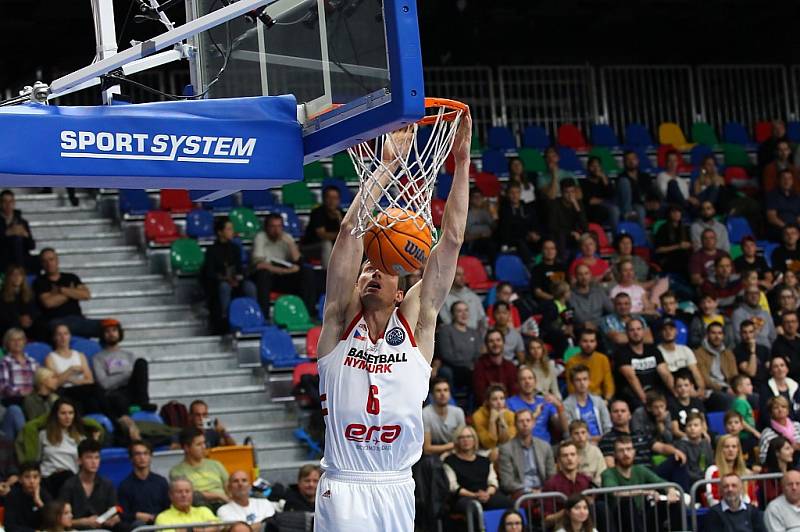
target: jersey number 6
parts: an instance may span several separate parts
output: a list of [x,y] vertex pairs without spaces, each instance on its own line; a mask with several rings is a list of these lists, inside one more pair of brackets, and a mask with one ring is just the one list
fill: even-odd
[[366,405],[366,409],[367,413],[371,414],[376,415],[380,413],[380,404],[379,400],[377,396],[379,391],[378,386],[374,385],[370,385],[369,389],[369,393]]

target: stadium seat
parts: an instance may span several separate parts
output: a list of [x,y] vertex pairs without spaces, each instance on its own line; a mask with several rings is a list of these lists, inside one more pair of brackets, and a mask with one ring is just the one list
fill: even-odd
[[710,430],[718,435],[726,434],[724,419],[725,413],[724,411],[717,411],[715,412],[706,412],[706,418],[708,423],[708,427]]
[[440,199],[445,200],[448,198],[452,184],[453,177],[451,174],[443,173],[437,176],[436,181],[436,197]]
[[[477,131],[473,131],[471,139],[470,148],[471,155],[477,155],[481,153],[484,149]],[[430,132],[427,132],[426,129],[422,129],[418,134],[418,139],[426,139],[430,137]]]
[[743,255],[742,249],[740,244],[731,244],[730,247],[730,252],[729,252],[731,259],[735,261],[737,259]]
[[86,415],[83,417],[91,419],[95,421],[100,425],[107,435],[110,435],[114,433],[114,429],[112,421],[108,417],[103,414],[97,413],[91,413]]
[[678,168],[680,173],[691,172],[691,165],[686,162],[681,152],[672,145],[660,145],[657,150],[657,164],[659,168],[665,168],[665,162],[668,153],[675,151],[678,156]]
[[128,449],[124,447],[109,447],[101,449],[100,454],[100,464],[98,474],[110,480],[116,488],[132,471],[132,464],[128,453]]
[[596,146],[604,146],[611,149],[618,149],[621,144],[614,131],[608,124],[596,124],[591,126],[590,139],[591,137],[591,143]]
[[588,150],[588,144],[581,130],[575,124],[563,124],[557,128],[557,138],[556,142],[558,146],[568,147],[581,152]]
[[329,186],[334,186],[339,190],[341,207],[346,210],[354,200],[354,193],[347,185],[345,181],[335,178],[324,179],[322,185],[323,189]]
[[648,149],[653,148],[655,144],[648,128],[642,124],[634,123],[626,125],[625,132],[625,141],[627,145]]
[[653,164],[650,157],[647,153],[645,147],[635,146],[630,146],[626,148],[633,150],[637,154],[639,161],[639,167],[641,171],[651,173],[655,173],[657,169]]
[[692,124],[691,133],[692,140],[699,145],[702,145],[711,148],[718,145],[719,141],[713,126],[706,122],[696,122]]
[[751,146],[753,143],[746,128],[740,122],[727,122],[723,128],[723,142],[730,144],[737,144],[741,146]]
[[724,164],[727,166],[737,166],[745,168],[749,168],[752,167],[752,163],[743,145],[726,143],[723,146],[723,150]]
[[767,140],[772,134],[772,125],[770,121],[760,121],[756,123],[754,130],[755,130],[755,139],[756,143],[760,144]]
[[472,290],[482,291],[490,289],[498,283],[490,279],[485,269],[483,264],[478,258],[467,255],[463,255],[458,258],[458,264],[464,271],[465,282]]
[[674,322],[677,330],[677,334],[675,342],[680,345],[687,345],[688,343],[689,333],[687,325],[681,320],[674,319]]
[[713,149],[708,145],[702,144],[698,144],[691,149],[690,154],[690,164],[694,167],[699,167],[702,163],[705,158],[710,155],[713,156],[714,154]]
[[261,361],[264,366],[271,366],[279,368],[293,367],[307,360],[297,356],[293,341],[290,335],[277,327],[271,326],[265,328],[262,334],[260,344],[260,355]]
[[152,207],[150,199],[146,191],[141,189],[119,189],[119,211],[124,216],[141,216],[146,214]]
[[441,225],[445,207],[445,200],[437,198],[433,198],[431,201],[431,215],[434,226],[435,227],[440,229]]
[[249,239],[253,239],[258,232],[262,230],[262,221],[258,217],[253,210],[248,207],[236,207],[230,214],[230,219],[234,228],[234,232],[242,238]]
[[177,227],[168,212],[162,211],[149,211],[145,218],[145,235],[148,242],[153,242],[157,244],[169,244],[179,238],[179,232]]
[[25,346],[24,352],[36,361],[39,365],[43,365],[48,354],[54,350],[49,344],[41,342],[28,342]]
[[[445,160],[444,169],[447,174],[454,174],[455,170],[455,159],[452,150]],[[472,177],[477,173],[477,169],[474,163],[470,161],[469,172],[469,176]]]
[[241,205],[257,211],[267,211],[275,205],[276,199],[272,192],[268,190],[246,190],[242,192]]
[[188,190],[178,189],[160,189],[160,201],[159,203],[160,209],[174,213],[187,213],[193,209],[193,205]]
[[303,234],[303,227],[299,218],[292,207],[287,205],[277,205],[272,209],[272,213],[276,213],[281,215],[283,219],[285,231],[295,238],[300,238]]
[[196,240],[189,238],[182,238],[172,242],[170,250],[170,260],[172,271],[177,274],[188,275],[192,275],[198,273],[202,268],[204,261],[204,252]]
[[740,244],[742,240],[745,236],[754,236],[754,234],[747,219],[743,217],[734,216],[728,218],[726,222],[730,242],[733,243]]
[[333,177],[345,180],[347,182],[359,182],[359,177],[349,155],[346,151],[338,153],[333,156],[332,173]]
[[326,293],[323,292],[319,297],[316,306],[319,318],[321,319],[324,312],[325,303],[326,299]]
[[282,199],[281,203],[293,206],[296,210],[301,209],[311,209],[317,204],[317,200],[305,182],[301,181],[286,184],[281,187],[282,195]]
[[202,208],[210,210],[216,214],[222,214],[230,212],[235,206],[235,194],[229,194],[220,198],[210,201],[197,202],[199,199],[215,192],[215,190],[192,190],[190,193],[190,197],[193,202],[199,203]]
[[[307,183],[320,183],[327,177],[322,163],[318,161],[315,161],[305,165],[303,169],[304,179]],[[349,161],[349,155],[348,158],[348,163]]]
[[787,123],[787,136],[791,142],[796,143],[800,142],[800,122],[795,121]]
[[693,143],[689,143],[679,125],[673,122],[666,122],[659,125],[658,131],[659,143],[662,145],[671,145],[681,151],[685,151],[691,149],[694,145]]
[[773,267],[772,260],[772,254],[781,244],[777,242],[765,242],[763,246],[763,255],[768,266],[771,268]]
[[608,174],[616,174],[621,170],[615,158],[608,147],[602,146],[593,146],[587,155],[599,157],[604,172]]
[[588,231],[594,233],[598,241],[598,253],[602,256],[609,256],[614,254],[615,250],[608,240],[608,237],[604,229],[599,224],[591,223],[588,226]]
[[539,173],[546,172],[547,166],[542,153],[537,149],[526,147],[519,149],[518,155],[524,166],[526,171]]
[[491,149],[497,149],[509,152],[515,152],[517,149],[517,142],[513,132],[509,128],[498,126],[496,127],[491,127],[488,132],[488,147]]
[[[482,530],[489,532],[493,532],[498,530],[502,530],[500,526],[501,519],[506,510],[504,509],[498,509],[496,510],[484,510],[483,515],[484,521]],[[523,529],[527,523],[527,512],[522,510],[523,525]],[[531,506],[533,509],[535,506]]]
[[186,221],[186,236],[197,239],[212,238],[215,236],[214,225],[214,217],[212,213],[203,209],[194,209],[187,214]]
[[304,302],[297,295],[283,295],[276,300],[274,304],[274,320],[275,324],[285,327],[289,332],[306,332],[314,326]]
[[482,172],[487,172],[497,175],[495,176],[507,177],[509,174],[508,162],[503,152],[499,150],[488,149],[484,151],[481,158],[482,162]]
[[550,146],[552,143],[547,132],[543,127],[535,125],[525,127],[523,134],[523,146],[534,149],[543,150]]
[[575,151],[571,148],[567,147],[559,147],[557,149],[560,159],[559,164],[561,168],[581,175],[585,175],[585,170]]
[[635,247],[648,247],[650,246],[645,229],[638,222],[624,221],[619,223],[616,229],[616,235],[625,234],[631,235]]
[[268,326],[265,322],[263,314],[259,305],[255,299],[247,297],[240,297],[232,300],[229,308],[228,317],[230,326],[233,331],[243,334],[255,334],[260,333]]
[[306,336],[306,340],[305,344],[306,348],[306,355],[310,358],[317,358],[317,346],[319,338],[321,331],[321,326],[315,326],[308,330]]
[[523,288],[529,288],[530,275],[526,267],[522,261],[517,255],[505,254],[499,254],[495,263],[495,277],[500,281],[505,281],[511,283],[514,287]]
[[[310,362],[302,362],[294,367],[292,375],[292,389],[296,391],[301,384],[301,377],[307,375],[314,376],[319,374],[317,361],[312,361]],[[310,397],[306,394],[302,394],[295,392],[294,395],[298,405],[302,408],[312,407]]]
[[140,410],[131,414],[131,418],[135,421],[140,421],[160,424],[164,424],[164,420],[162,418],[158,413],[154,412],[144,411]]
[[231,446],[220,446],[207,449],[208,458],[220,462],[225,468],[229,475],[237,471],[243,471],[247,473],[248,477],[248,482],[253,483],[260,475],[256,462],[255,447],[251,445],[233,445]]
[[498,178],[495,174],[485,171],[478,173],[475,177],[475,185],[486,198],[499,198],[501,191],[501,185]]
[[104,348],[95,340],[79,336],[71,335],[70,348],[79,352],[83,353],[86,357],[91,367],[93,357]]

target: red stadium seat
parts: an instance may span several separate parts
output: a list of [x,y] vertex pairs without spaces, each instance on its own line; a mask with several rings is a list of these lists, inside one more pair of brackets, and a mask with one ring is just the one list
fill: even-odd
[[317,358],[317,346],[319,338],[321,331],[321,326],[316,326],[308,330],[306,337],[306,353],[309,358]]
[[494,198],[499,197],[501,190],[501,185],[496,175],[485,172],[481,172],[475,176],[475,185],[486,198]]
[[615,251],[609,242],[605,230],[599,225],[591,222],[588,226],[588,230],[596,235],[598,242],[598,253],[602,256],[612,255]]
[[169,244],[178,239],[180,235],[177,227],[168,212],[162,211],[149,211],[146,216],[145,221],[145,235],[148,241],[158,244]]
[[188,190],[178,189],[160,189],[160,208],[165,211],[168,211],[172,213],[187,213],[193,209],[193,205]]
[[679,162],[679,172],[690,172],[692,168],[690,164],[686,161],[680,151],[673,146],[668,144],[658,146],[657,155],[657,163],[659,168],[665,168],[666,154],[672,151],[677,151]]
[[769,138],[772,134],[772,125],[770,121],[760,121],[756,123],[755,130],[755,139],[756,143],[760,144]]
[[736,181],[749,181],[749,177],[746,170],[744,168],[735,166],[731,166],[726,168],[724,172],[724,176],[726,184],[732,184]]
[[490,280],[486,271],[483,265],[479,259],[473,256],[463,255],[458,258],[458,265],[464,270],[465,282],[468,286],[474,290],[488,290],[497,284],[497,281]]
[[588,148],[588,144],[583,134],[578,127],[573,124],[562,124],[557,131],[557,144],[565,147],[569,147],[577,151],[586,151]]
[[440,228],[441,226],[445,205],[445,201],[438,198],[434,198],[431,202],[431,210],[432,220],[436,228]]
[[[292,386],[293,390],[297,390],[302,376],[307,375],[318,375],[318,370],[317,361],[311,362],[303,362],[295,366],[293,370],[292,381]],[[309,396],[305,394],[298,394],[294,397],[300,407],[309,407],[311,402]]]
[[[454,156],[451,152],[446,159],[444,165],[446,173],[453,175],[455,171],[455,161]],[[477,169],[471,161],[470,165],[469,172],[470,177],[474,177],[477,173]]]

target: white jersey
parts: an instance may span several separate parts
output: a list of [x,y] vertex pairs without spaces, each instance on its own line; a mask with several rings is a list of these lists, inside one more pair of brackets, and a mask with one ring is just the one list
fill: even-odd
[[399,310],[395,309],[388,322],[384,336],[373,343],[361,311],[357,314],[345,331],[336,347],[326,356],[319,359],[320,392],[326,424],[325,452],[321,464],[325,471],[360,472],[396,472],[409,470],[421,457],[424,433],[422,415],[422,405],[428,393],[431,368],[416,345],[411,329]]

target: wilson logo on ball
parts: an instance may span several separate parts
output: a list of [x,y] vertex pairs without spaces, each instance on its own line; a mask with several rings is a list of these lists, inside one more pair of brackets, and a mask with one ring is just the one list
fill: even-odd
[[421,249],[411,240],[407,240],[404,248],[405,252],[412,256],[417,260],[423,264],[426,259],[426,253]]

